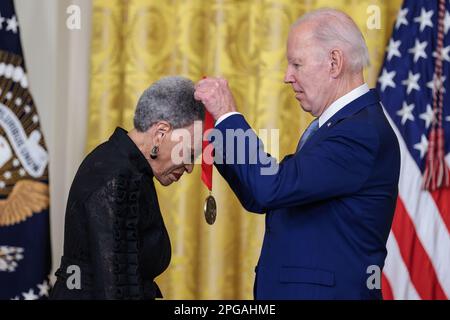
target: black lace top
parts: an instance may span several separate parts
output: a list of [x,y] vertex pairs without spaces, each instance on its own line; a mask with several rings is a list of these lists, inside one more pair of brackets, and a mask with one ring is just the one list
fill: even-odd
[[[161,295],[154,279],[168,267],[171,255],[170,241],[161,214],[153,180],[153,174],[150,166],[138,148],[123,129],[117,128],[109,140],[96,148],[82,163],[71,186],[66,210],[64,244],[64,253],[60,267],[56,273],[57,281],[51,293],[51,299],[152,299]],[[78,266],[81,274],[79,286],[74,277],[73,265]]]

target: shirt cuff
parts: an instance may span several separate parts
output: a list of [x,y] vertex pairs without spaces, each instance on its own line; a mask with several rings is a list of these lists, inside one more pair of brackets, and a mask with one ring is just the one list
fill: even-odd
[[215,123],[215,127],[216,126],[221,122],[227,118],[231,116],[236,114],[241,115],[241,113],[239,112],[229,112],[224,114],[220,117],[219,117]]

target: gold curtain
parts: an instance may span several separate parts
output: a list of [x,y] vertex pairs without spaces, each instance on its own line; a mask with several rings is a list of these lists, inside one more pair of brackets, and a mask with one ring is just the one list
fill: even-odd
[[[352,16],[362,30],[368,44],[372,64],[365,74],[370,87],[375,85],[385,49],[401,0],[388,1],[376,0],[199,0],[93,0],[93,26],[87,151],[106,140],[117,126],[130,130],[136,101],[143,90],[162,76],[183,75],[196,81],[204,75],[221,75],[229,80],[239,108],[253,128],[280,128],[279,158],[293,152],[301,134],[311,120],[311,116],[301,111],[289,87],[282,82],[285,68],[285,45],[289,27],[301,14],[323,6],[339,8]],[[218,203],[218,218],[214,226],[206,225],[203,216],[203,203],[207,192],[200,179],[200,169],[198,165],[193,173],[165,189],[156,183],[159,200],[172,243],[172,258],[170,267],[157,280],[166,299],[251,299],[255,267],[259,255],[264,231],[264,215],[250,214],[243,209],[223,179],[215,171],[213,192]],[[379,30],[370,28],[366,23],[379,8],[381,23]]]

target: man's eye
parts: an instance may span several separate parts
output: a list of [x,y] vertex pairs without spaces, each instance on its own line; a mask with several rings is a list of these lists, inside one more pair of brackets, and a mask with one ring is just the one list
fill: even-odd
[[300,67],[301,65],[296,63],[292,65],[296,68],[296,69]]

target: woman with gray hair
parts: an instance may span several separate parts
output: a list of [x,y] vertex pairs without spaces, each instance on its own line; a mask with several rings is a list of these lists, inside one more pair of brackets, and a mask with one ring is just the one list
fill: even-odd
[[[158,81],[144,91],[138,102],[134,119],[134,129],[128,132],[118,127],[109,140],[99,146],[87,156],[79,168],[71,187],[66,210],[64,244],[64,251],[60,267],[56,273],[57,280],[50,296],[53,299],[153,299],[162,296],[154,279],[168,267],[171,255],[171,246],[160,210],[153,180],[154,177],[164,186],[178,181],[184,172],[191,173],[195,156],[202,139],[194,136],[194,122],[204,120],[204,106],[194,99],[194,83],[182,77],[167,77]],[[178,142],[175,137],[191,137]]]

